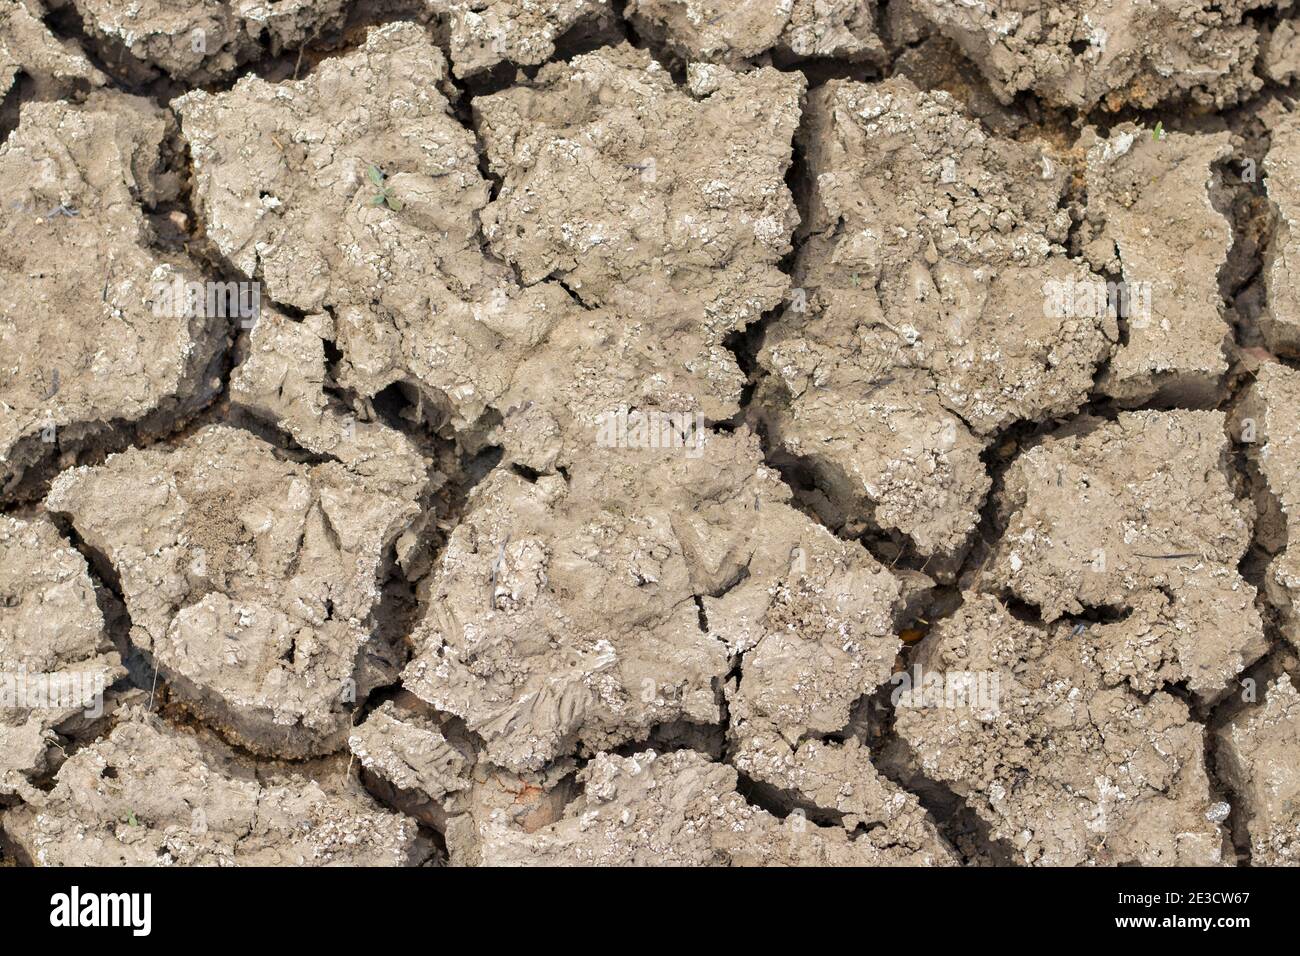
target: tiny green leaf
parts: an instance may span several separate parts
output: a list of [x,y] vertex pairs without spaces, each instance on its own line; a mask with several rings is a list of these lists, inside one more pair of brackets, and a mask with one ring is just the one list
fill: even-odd
[[370,205],[374,206],[378,206],[383,204],[385,200],[385,194],[382,192],[377,193],[371,198]]
[[402,201],[390,194],[386,194],[384,198],[390,209],[395,212],[400,212],[403,207]]
[[138,821],[134,812],[131,812],[128,817],[127,821],[128,825],[134,827],[139,825]]
[[374,184],[381,186],[384,180],[384,175],[377,166],[371,165],[368,170],[367,175]]

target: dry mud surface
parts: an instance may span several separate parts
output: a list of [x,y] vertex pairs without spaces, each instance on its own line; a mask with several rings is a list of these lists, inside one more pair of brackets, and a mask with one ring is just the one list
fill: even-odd
[[0,865],[1300,865],[1300,302],[1300,10],[1289,0],[227,0],[0,0]]

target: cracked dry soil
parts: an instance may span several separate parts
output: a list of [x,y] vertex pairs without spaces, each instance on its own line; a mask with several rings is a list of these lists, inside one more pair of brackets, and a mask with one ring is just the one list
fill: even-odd
[[1300,860],[1300,418],[1300,7],[1286,0],[284,0],[0,0],[0,864],[99,865],[1290,865]]

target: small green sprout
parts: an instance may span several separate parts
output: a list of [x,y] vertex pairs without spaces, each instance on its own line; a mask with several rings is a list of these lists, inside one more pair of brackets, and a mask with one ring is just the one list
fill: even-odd
[[139,826],[138,819],[133,811],[128,814],[127,822],[128,826],[134,827]]
[[1163,122],[1158,120],[1152,132],[1152,137],[1153,141],[1162,140],[1164,137]]
[[375,165],[370,165],[367,173],[368,177],[376,188],[376,193],[371,197],[370,204],[374,206],[387,205],[393,212],[400,212],[403,207],[402,201],[395,196],[391,188],[385,184],[386,178],[385,174]]

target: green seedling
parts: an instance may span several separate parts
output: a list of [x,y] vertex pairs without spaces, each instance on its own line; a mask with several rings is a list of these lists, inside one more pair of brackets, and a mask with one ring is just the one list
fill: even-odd
[[132,827],[139,826],[139,823],[133,811],[128,814],[127,824]]
[[393,212],[400,212],[403,207],[402,201],[395,196],[391,188],[386,185],[386,176],[376,165],[370,165],[368,171],[368,177],[376,188],[376,193],[371,197],[370,204],[374,206],[387,205]]
[[1152,132],[1152,137],[1153,141],[1158,141],[1164,138],[1163,122],[1158,120]]

